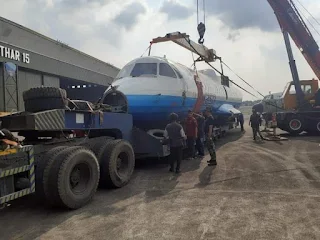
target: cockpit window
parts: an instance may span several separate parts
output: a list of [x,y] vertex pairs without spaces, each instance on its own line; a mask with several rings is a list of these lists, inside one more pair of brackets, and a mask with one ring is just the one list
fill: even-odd
[[128,64],[130,65],[127,65],[121,69],[121,70],[118,74],[116,78],[117,79],[118,79],[130,76],[130,72],[133,66],[133,64]]
[[173,70],[168,64],[164,63],[160,63],[159,68],[159,75],[173,78],[177,78],[175,72]]
[[171,66],[177,74],[179,78],[183,78],[183,77],[178,69],[173,65],[171,65]]
[[144,75],[157,75],[157,63],[136,63],[134,67],[131,72],[130,76],[134,77],[138,77]]

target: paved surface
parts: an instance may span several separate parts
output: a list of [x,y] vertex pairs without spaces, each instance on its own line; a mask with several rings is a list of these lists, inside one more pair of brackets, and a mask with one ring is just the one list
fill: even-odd
[[59,211],[45,208],[34,203],[32,197],[16,201],[8,208],[0,212],[0,239],[113,239],[144,239],[148,240],[163,239],[287,239],[320,239],[320,139],[316,137],[297,137],[284,142],[253,143],[250,130],[242,136],[237,129],[223,140],[219,140],[218,159],[218,167],[207,167],[208,156],[204,160],[183,161],[181,175],[170,174],[166,165],[158,163],[139,165],[130,184],[121,189],[113,190],[100,190],[89,205],[79,210],[68,212]]

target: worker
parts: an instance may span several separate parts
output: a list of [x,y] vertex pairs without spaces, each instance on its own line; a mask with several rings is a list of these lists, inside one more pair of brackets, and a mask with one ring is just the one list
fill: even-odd
[[253,140],[256,140],[257,132],[262,140],[263,139],[264,139],[260,131],[260,127],[262,122],[262,120],[260,116],[256,111],[254,108],[252,111],[252,115],[250,116],[249,125],[250,126],[252,127],[253,135]]
[[242,113],[239,114],[237,119],[240,124],[242,133],[244,130],[244,117]]
[[184,143],[185,143],[186,136],[184,131],[182,125],[177,122],[178,120],[178,115],[175,113],[171,113],[170,116],[170,122],[166,127],[164,133],[164,137],[170,148],[170,154],[169,158],[170,162],[170,167],[169,171],[174,173],[174,169],[175,161],[177,162],[176,169],[176,173],[180,173],[180,167],[182,159]]
[[202,113],[203,112],[197,112],[199,113],[194,113],[194,115],[197,121],[198,129],[198,133],[196,141],[196,148],[199,157],[203,157],[204,155],[204,125],[205,119]]
[[195,145],[198,133],[198,125],[196,119],[194,118],[192,110],[188,110],[188,115],[185,122],[185,127],[187,139],[188,157],[190,159],[194,159],[195,157]]
[[212,138],[213,136],[214,119],[211,112],[207,109],[205,112],[205,117],[206,117],[204,129],[206,141],[206,145],[209,153],[210,155],[210,160],[208,161],[208,165],[210,166],[217,165],[216,158],[216,154],[215,145]]

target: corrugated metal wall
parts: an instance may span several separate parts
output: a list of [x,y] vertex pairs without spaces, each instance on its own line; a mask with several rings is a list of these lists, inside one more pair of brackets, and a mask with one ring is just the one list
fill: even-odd
[[37,87],[46,86],[59,87],[60,83],[60,81],[58,77],[45,75],[46,74],[35,72],[31,72],[24,69],[19,71],[18,76],[19,96],[20,96],[19,101],[19,111],[23,111],[24,109],[24,104],[22,96],[22,93],[28,89]]
[[[18,94],[15,93],[14,89],[14,83],[7,75],[3,67],[3,63],[0,63],[0,112],[20,111],[24,111],[24,104],[22,96],[23,92],[31,88],[45,86],[60,87],[60,80],[57,76],[52,76],[39,72],[34,72],[26,69],[18,68],[17,72]],[[6,84],[5,86],[5,80],[8,79]]]

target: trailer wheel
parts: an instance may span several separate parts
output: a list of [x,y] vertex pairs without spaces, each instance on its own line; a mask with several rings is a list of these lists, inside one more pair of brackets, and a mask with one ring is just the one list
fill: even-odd
[[90,139],[87,141],[79,145],[85,147],[92,151],[96,156],[98,159],[99,161],[99,158],[98,158],[101,151],[104,147],[106,144],[107,143],[114,139],[110,137],[104,137],[106,138],[98,137],[100,138],[96,138]]
[[55,162],[57,162],[57,159],[61,159],[65,158],[66,152],[67,154],[71,146],[63,146],[64,148],[52,155],[47,160],[47,162],[43,172],[43,187],[47,202],[50,205],[55,205],[54,202],[53,197],[53,193],[52,188],[53,190],[54,185],[50,179],[50,178],[52,174],[52,169]]
[[129,182],[134,170],[135,162],[135,157],[133,149],[131,145],[127,141],[121,140],[114,140],[109,142],[106,146],[105,151],[101,152],[100,157],[99,155],[101,173],[100,182],[100,187],[114,187],[119,188],[125,186]]
[[294,134],[298,134],[302,132],[303,130],[303,121],[300,117],[296,116],[292,116],[288,119],[287,124],[287,128],[289,132],[289,133]]
[[36,192],[37,198],[41,201],[45,200],[48,194],[47,195],[48,188],[44,186],[47,186],[47,178],[44,173],[47,166],[52,163],[52,162],[57,154],[58,154],[63,150],[67,148],[67,146],[58,146],[53,148],[46,152],[37,164],[36,167],[35,173]]
[[65,150],[56,156],[56,159],[53,163],[49,177],[53,205],[64,207],[71,209],[77,209],[85,205],[93,198],[98,186],[100,173],[99,165],[96,157],[92,151],[81,147],[71,147]]
[[320,120],[318,123],[317,121],[316,128],[317,132],[320,133]]
[[54,87],[38,87],[36,88],[32,88],[28,90],[23,92],[23,100],[26,101],[32,99],[52,98],[67,98],[67,95],[66,90],[60,88]]

